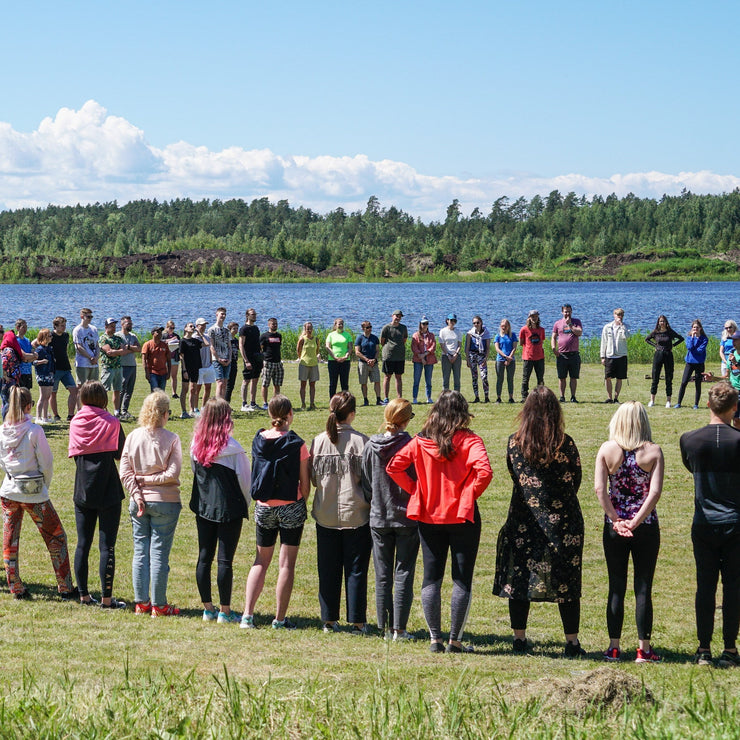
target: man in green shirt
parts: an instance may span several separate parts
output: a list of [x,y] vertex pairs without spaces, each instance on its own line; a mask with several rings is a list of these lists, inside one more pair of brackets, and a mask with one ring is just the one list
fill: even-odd
[[402,380],[405,364],[405,344],[408,338],[408,331],[406,326],[400,322],[404,312],[398,309],[393,312],[390,323],[384,326],[381,332],[380,343],[382,347],[382,368],[384,375],[384,404],[388,402],[391,376],[395,376],[396,389],[398,398],[402,398]]
[[123,376],[121,361],[121,356],[128,352],[124,341],[121,337],[116,335],[116,318],[107,318],[105,324],[105,332],[99,337],[101,377],[101,382],[108,392],[113,392],[114,415],[120,416],[121,401],[121,395]]

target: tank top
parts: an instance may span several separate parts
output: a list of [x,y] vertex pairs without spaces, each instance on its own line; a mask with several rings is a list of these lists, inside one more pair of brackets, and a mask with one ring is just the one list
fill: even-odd
[[313,367],[318,365],[317,351],[318,349],[318,341],[316,336],[310,337],[304,335],[303,339],[304,339],[299,360],[304,366]]
[[[622,463],[615,473],[609,475],[609,493],[612,504],[620,518],[633,519],[649,494],[651,474],[640,467],[637,463],[634,449],[630,451],[624,450]],[[655,508],[642,523],[647,524],[654,524],[658,522],[657,513]],[[605,522],[611,523],[610,519],[605,516]]]

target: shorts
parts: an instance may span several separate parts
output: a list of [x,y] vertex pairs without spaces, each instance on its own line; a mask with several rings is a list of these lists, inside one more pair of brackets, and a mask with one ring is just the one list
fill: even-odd
[[21,374],[18,385],[23,388],[31,390],[33,387],[33,379],[31,374]]
[[284,378],[284,367],[282,362],[265,362],[262,373],[262,387],[268,387],[272,380],[272,384],[276,386],[282,386]]
[[89,367],[82,367],[76,366],[77,384],[81,386],[85,382],[91,380],[99,380],[99,366]]
[[404,374],[405,364],[404,360],[397,361],[385,360],[382,364],[382,370],[385,375],[400,375]]
[[184,384],[188,384],[192,381],[190,381],[190,376],[184,363],[182,364],[181,373],[181,383]]
[[214,371],[212,367],[208,367],[206,368],[201,368],[198,373],[198,377],[197,384],[202,385],[212,384],[216,382],[216,376]]
[[54,381],[54,375],[37,375],[37,383],[39,387],[53,387]]
[[622,357],[614,358],[605,358],[604,365],[605,378],[626,379],[627,375],[628,359],[626,355]]
[[66,389],[77,386],[70,370],[58,370],[54,372],[53,385],[53,392],[57,392],[60,382]]
[[211,366],[211,368],[215,375],[216,381],[223,381],[229,379],[231,364],[225,366],[218,362],[214,361]]
[[250,369],[245,366],[243,370],[243,380],[249,380],[260,378],[263,368],[263,361],[262,357],[248,357],[251,365]]
[[302,382],[317,382],[319,379],[319,370],[318,365],[314,366],[309,366],[299,363],[298,368],[298,380]]
[[558,379],[565,379],[569,374],[571,379],[578,379],[580,374],[581,360],[580,352],[571,352],[569,353],[560,353],[556,359],[556,366]]
[[121,367],[115,368],[109,368],[103,367],[102,370],[100,379],[102,384],[107,391],[115,391],[119,392],[122,390],[123,376],[123,372]]
[[371,367],[366,362],[360,361],[358,364],[358,376],[360,385],[364,385],[370,382],[375,383],[380,381],[380,370],[377,363]]
[[277,506],[267,506],[256,502],[254,513],[256,525],[256,545],[263,547],[274,547],[279,532],[281,544],[298,547],[301,541],[304,524],[307,518],[307,509],[305,499],[296,501]]

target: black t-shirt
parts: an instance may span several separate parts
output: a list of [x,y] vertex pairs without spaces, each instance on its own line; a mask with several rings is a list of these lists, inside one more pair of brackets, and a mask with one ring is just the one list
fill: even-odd
[[53,353],[57,371],[71,371],[70,359],[67,354],[67,350],[69,339],[69,335],[66,331],[59,335],[52,331],[51,338],[51,346]]
[[244,337],[244,350],[248,358],[252,358],[261,352],[260,343],[260,329],[255,325],[250,325],[244,324],[239,331],[239,337]]
[[277,363],[281,361],[281,351],[282,335],[278,332],[268,332],[263,333],[260,337],[260,346],[264,356],[264,360],[267,362]]
[[187,371],[189,376],[193,375],[197,378],[197,372],[201,367],[200,351],[202,346],[201,339],[194,337],[183,337],[180,341],[180,355]]
[[725,424],[711,424],[702,428],[683,434],[680,439],[680,446],[683,463],[687,469],[693,473],[695,492],[695,505],[694,524],[724,525],[740,523],[740,468],[737,463],[740,459],[740,430]]

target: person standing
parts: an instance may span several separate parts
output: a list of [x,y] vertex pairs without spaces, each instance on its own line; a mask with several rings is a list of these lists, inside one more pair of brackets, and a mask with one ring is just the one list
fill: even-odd
[[413,334],[411,343],[413,367],[413,386],[412,393],[413,403],[416,404],[422,372],[424,375],[427,405],[433,403],[432,396],[432,381],[434,365],[437,361],[436,350],[436,338],[429,330],[429,321],[426,316],[422,316],[419,323],[418,331]]
[[368,383],[373,382],[376,396],[376,405],[383,405],[380,384],[380,371],[378,366],[377,349],[380,343],[379,338],[372,333],[372,323],[364,320],[361,325],[362,333],[355,339],[355,354],[357,358],[358,370],[358,378],[363,396],[363,406],[370,406],[368,396]]
[[577,386],[580,373],[581,359],[579,348],[579,340],[583,332],[582,324],[580,320],[572,317],[572,308],[570,304],[564,304],[561,308],[562,318],[554,323],[551,341],[551,346],[556,358],[556,365],[559,382],[560,402],[565,402],[566,380],[570,376],[570,400],[573,404],[578,402],[576,396]]
[[534,370],[538,386],[544,385],[544,354],[545,330],[540,324],[540,318],[538,310],[529,310],[527,322],[520,330],[519,339],[522,349],[523,370],[521,390],[521,399],[523,404],[529,393],[529,383],[532,372]]
[[708,395],[710,418],[708,426],[683,434],[679,440],[683,464],[693,475],[695,498],[694,516],[691,533],[696,570],[697,587],[695,600],[698,646],[694,661],[699,665],[712,664],[711,645],[714,628],[715,604],[717,584],[721,574],[723,591],[722,606],[722,628],[724,649],[718,660],[718,665],[725,667],[740,666],[736,643],[740,621],[740,466],[740,431],[730,425],[738,410],[738,391],[727,382],[720,382],[711,388]]
[[105,323],[104,333],[99,337],[101,376],[101,381],[106,391],[113,393],[114,416],[121,417],[121,394],[123,377],[122,373],[121,358],[127,351],[124,345],[124,341],[116,334],[116,318],[108,317]]
[[[181,418],[190,418],[198,413],[198,379],[201,368],[201,351],[202,343],[200,338],[195,332],[195,326],[193,322],[189,322],[184,326],[183,337],[180,342],[180,353],[182,369],[180,402],[182,413]],[[189,401],[190,414],[187,413],[183,399],[187,393]],[[186,384],[189,390],[185,389]]]
[[68,409],[67,422],[73,417],[77,404],[78,390],[73,376],[72,376],[70,359],[67,351],[69,340],[69,335],[66,331],[66,318],[58,315],[53,321],[53,330],[51,340],[51,348],[54,355],[55,371],[50,405],[54,422],[62,421],[58,411],[57,398],[58,387],[61,383],[68,391]]
[[461,365],[462,333],[456,328],[457,322],[457,317],[455,313],[450,313],[446,318],[446,326],[439,333],[440,344],[442,349],[441,362],[443,390],[449,390],[451,373],[453,380],[453,389],[460,392],[461,386]]
[[[245,315],[245,324],[239,329],[239,349],[244,363],[243,378],[241,389],[242,411],[251,412],[257,410],[256,396],[258,383],[263,369],[263,357],[260,345],[260,338],[261,334],[259,328],[256,324],[257,313],[254,308],[248,308]],[[251,400],[247,403],[248,394]]]
[[51,397],[55,371],[54,356],[51,346],[51,331],[47,328],[42,328],[34,341],[38,358],[34,363],[40,395],[37,410],[36,424],[52,423],[53,419],[49,417],[49,402]]
[[236,382],[238,371],[239,347],[239,336],[238,338],[239,324],[233,320],[227,326],[230,336],[231,358],[230,368],[225,397],[229,404],[231,401]]
[[654,407],[661,371],[665,372],[666,408],[671,408],[671,401],[673,385],[674,365],[673,348],[683,342],[683,337],[672,329],[665,315],[660,315],[657,320],[655,328],[645,339],[646,343],[655,348],[652,364],[650,396],[648,407]]
[[231,337],[229,331],[224,325],[227,310],[223,307],[219,307],[216,311],[216,321],[208,330],[208,337],[210,345],[211,359],[216,381],[216,397],[225,398],[230,371],[231,355]]
[[156,389],[166,390],[167,381],[170,377],[170,352],[168,346],[162,339],[164,327],[152,327],[151,334],[151,340],[147,341],[142,348],[142,359],[145,375],[152,391]]
[[73,330],[72,337],[75,348],[75,361],[78,389],[86,380],[99,380],[99,368],[98,363],[99,359],[98,330],[91,322],[94,314],[90,308],[81,308],[80,313],[80,323]]
[[511,324],[508,319],[503,319],[500,324],[500,330],[494,340],[494,346],[496,350],[496,396],[496,403],[501,403],[501,396],[503,387],[504,375],[506,376],[509,398],[509,403],[515,403],[513,394],[514,376],[516,364],[515,355],[518,343],[518,339],[516,333],[512,331]]
[[384,403],[388,403],[391,376],[395,376],[396,393],[398,398],[402,398],[403,375],[405,367],[405,344],[408,339],[408,331],[406,326],[400,322],[404,314],[398,309],[393,312],[390,323],[385,325],[381,330],[380,341],[382,353],[384,380],[383,386],[384,394]]
[[11,389],[20,385],[21,365],[23,361],[31,362],[38,359],[36,352],[28,354],[22,350],[13,331],[7,331],[2,336],[2,341],[0,345],[0,353],[2,360],[2,382],[0,386],[0,394],[2,398],[2,416],[4,420],[8,409]]
[[733,343],[732,336],[738,329],[736,322],[728,318],[724,323],[723,329],[720,340],[720,347],[719,352],[721,363],[721,376],[726,379],[729,375],[729,363],[727,357],[733,349]]
[[269,385],[272,383],[274,390],[272,395],[278,395],[284,380],[284,368],[281,358],[282,335],[278,330],[278,320],[272,316],[268,321],[268,331],[260,335],[260,346],[264,359],[264,365],[262,373],[262,388],[263,410],[268,410],[267,398]]
[[318,338],[315,334],[312,322],[308,321],[303,324],[303,330],[297,342],[296,352],[299,361],[298,376],[300,387],[301,410],[306,411],[306,385],[309,385],[309,410],[315,410],[315,398],[316,384],[319,379],[319,345]]
[[203,405],[205,406],[211,395],[211,387],[216,381],[215,371],[212,366],[212,358],[210,345],[210,341],[206,332],[207,323],[204,317],[198,317],[195,323],[196,331],[194,337],[200,340],[200,368],[195,389],[195,400],[196,414],[199,403],[200,388],[203,387]]
[[465,339],[465,352],[467,364],[471,371],[471,377],[474,396],[473,403],[480,403],[478,384],[478,376],[479,372],[483,387],[485,403],[489,403],[489,388],[487,363],[490,350],[491,336],[489,331],[483,324],[482,318],[478,315],[474,315],[472,322],[472,327],[467,333]]
[[[28,328],[27,323],[24,319],[18,319],[15,323],[15,331],[18,343],[23,351],[23,352],[30,356],[34,351],[31,341],[25,336]],[[31,362],[22,361],[21,364],[21,373],[19,383],[20,386],[31,390],[33,386],[32,377],[32,372],[33,366]]]
[[[604,367],[607,396],[606,403],[618,403],[623,380],[627,378],[627,367],[628,363],[627,354],[627,340],[629,336],[629,331],[623,321],[624,317],[624,309],[618,308],[613,311],[613,321],[603,326],[600,348],[601,363]],[[612,378],[615,378],[614,394],[612,398]]]
[[165,325],[165,330],[163,334],[163,339],[170,350],[171,356],[171,371],[170,375],[173,399],[178,399],[178,378],[180,359],[179,350],[180,340],[180,336],[176,333],[174,321],[168,320]]
[[650,425],[645,408],[639,402],[630,401],[617,409],[609,425],[609,440],[602,445],[597,455],[595,470],[595,492],[604,511],[603,546],[609,581],[607,605],[607,624],[610,642],[603,656],[612,663],[621,659],[620,643],[624,616],[624,604],[630,555],[633,563],[637,632],[639,643],[635,663],[660,662],[651,645],[653,619],[652,586],[660,544],[660,530],[655,508],[662,492],[664,469],[662,449],[652,441]]
[[695,388],[694,410],[698,410],[698,406],[701,394],[702,377],[705,367],[708,339],[703,329],[700,319],[695,319],[692,323],[692,327],[686,339],[686,350],[685,365],[679,391],[678,400],[674,408],[681,408],[682,401],[688,384],[693,376]]
[[129,412],[129,408],[135,387],[137,364],[136,355],[141,353],[141,346],[137,335],[132,332],[132,317],[127,315],[122,317],[120,322],[121,330],[117,334],[123,341],[126,352],[121,355],[122,382],[121,399],[121,419],[127,421],[133,418]]
[[333,329],[327,336],[325,341],[328,357],[327,363],[329,379],[329,393],[330,399],[335,395],[338,381],[342,391],[349,391],[349,379],[353,342],[353,338],[350,332],[346,331],[344,327],[344,319],[336,318],[333,325]]

